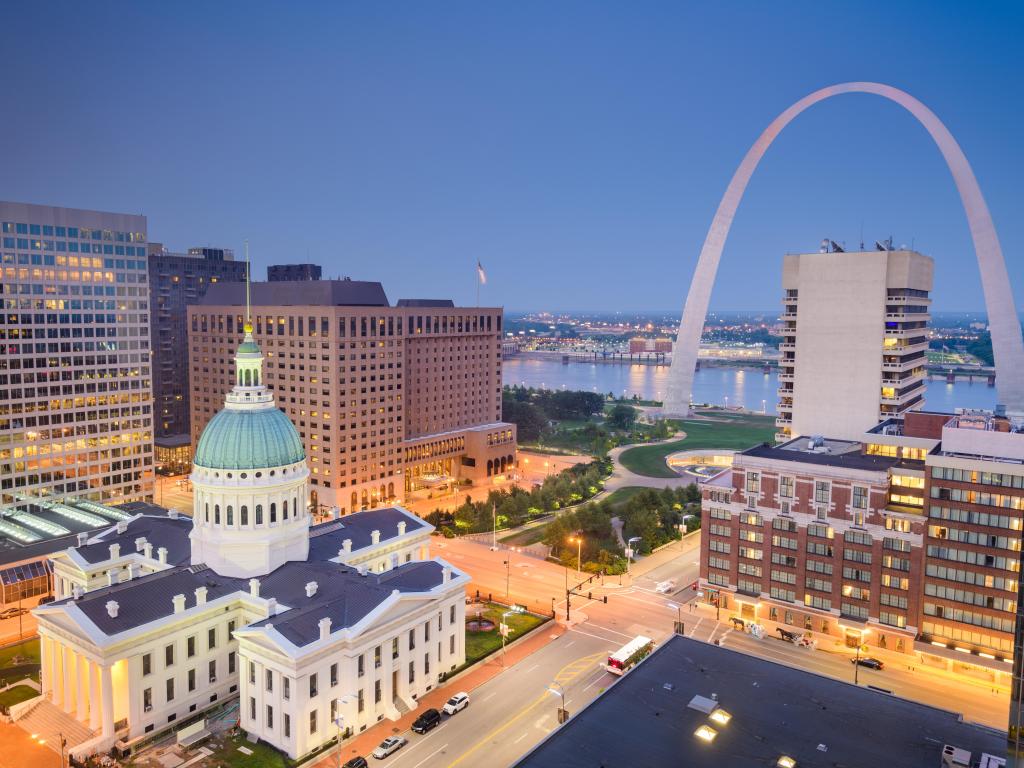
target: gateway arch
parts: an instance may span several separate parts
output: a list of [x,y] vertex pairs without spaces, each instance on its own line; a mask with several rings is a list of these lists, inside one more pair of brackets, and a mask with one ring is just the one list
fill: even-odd
[[887,85],[869,82],[850,82],[830,86],[811,93],[785,110],[767,127],[747,153],[732,178],[719,205],[703,245],[687,297],[675,345],[663,411],[665,415],[688,415],[700,339],[719,262],[730,228],[748,182],[761,159],[776,137],[794,118],[816,103],[843,93],[869,93],[887,98],[909,111],[929,133],[941,152],[953,177],[965,211],[979,266],[992,340],[999,398],[1010,414],[1024,414],[1024,343],[1003,254],[989,211],[967,158],[952,135],[933,112],[908,93]]

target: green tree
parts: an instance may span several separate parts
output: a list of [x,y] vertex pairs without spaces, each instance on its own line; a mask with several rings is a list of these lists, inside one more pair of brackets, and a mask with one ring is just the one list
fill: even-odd
[[626,430],[632,429],[636,422],[639,413],[637,409],[624,403],[617,403],[610,411],[606,419],[606,423],[610,426],[617,429]]

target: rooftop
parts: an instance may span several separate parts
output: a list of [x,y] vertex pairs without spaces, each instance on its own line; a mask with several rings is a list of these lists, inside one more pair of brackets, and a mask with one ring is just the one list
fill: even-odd
[[801,437],[777,446],[773,446],[767,443],[752,447],[738,455],[778,460],[870,471],[886,471],[898,462],[897,458],[862,453],[861,444],[855,441]]
[[[977,761],[983,753],[1005,755],[1005,734],[959,721],[959,715],[676,635],[596,700],[519,762],[520,768],[622,766],[712,768],[763,768],[776,765],[779,757],[789,756],[798,768],[833,766],[939,766],[944,744],[967,749]],[[732,716],[727,725],[718,725],[703,711],[688,706],[695,696],[718,699],[716,704]],[[718,734],[708,743],[693,734],[701,726],[710,726]],[[552,697],[550,715],[553,719],[557,700]]]
[[[341,280],[251,282],[251,303],[255,306],[362,306],[389,307],[389,302],[380,282]],[[246,300],[244,283],[217,282],[209,286],[204,297],[199,303],[206,306],[219,306],[224,305],[243,306]]]

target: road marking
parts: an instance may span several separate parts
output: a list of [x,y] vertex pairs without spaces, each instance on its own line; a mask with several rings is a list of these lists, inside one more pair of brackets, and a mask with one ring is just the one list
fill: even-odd
[[480,699],[480,703],[484,702],[497,695],[498,691],[495,691]]
[[575,640],[574,640],[572,641],[571,641],[564,646],[566,649],[572,646],[575,642]]
[[447,748],[448,744],[446,743],[415,765],[413,768],[418,768],[426,762],[432,758],[440,752]]
[[516,739],[511,743],[516,744],[523,739],[528,735],[528,732],[525,732],[522,734]]
[[623,637],[631,639],[635,637],[635,635],[626,634],[602,625],[595,624],[591,622],[587,622],[587,626],[594,628],[599,629],[619,635]]
[[524,674],[527,674],[538,668],[539,668],[540,664],[538,663],[529,669],[525,670]]
[[609,674],[609,673],[603,671],[596,676],[589,684],[582,689],[584,692],[601,680],[603,679],[604,675]]
[[574,632],[597,639],[601,640],[604,642],[618,642],[605,637],[587,632],[585,632],[575,627],[568,630],[570,632]]

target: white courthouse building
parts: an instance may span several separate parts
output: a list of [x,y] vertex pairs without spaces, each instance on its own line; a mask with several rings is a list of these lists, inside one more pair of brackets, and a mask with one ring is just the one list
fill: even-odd
[[200,720],[203,713],[237,697],[239,726],[296,759],[336,737],[340,728],[360,731],[385,718],[397,719],[438,683],[439,675],[464,663],[464,590],[470,579],[440,559],[429,559],[430,525],[400,507],[355,513],[313,527],[307,509],[307,470],[301,439],[262,383],[262,356],[248,329],[236,356],[236,383],[220,413],[207,426],[196,448],[193,477],[195,517],[141,514],[94,535],[81,535],[78,545],[52,557],[57,601],[35,609],[41,640],[43,696],[35,706],[60,708],[90,734],[71,751],[81,755],[142,744],[164,731]]

